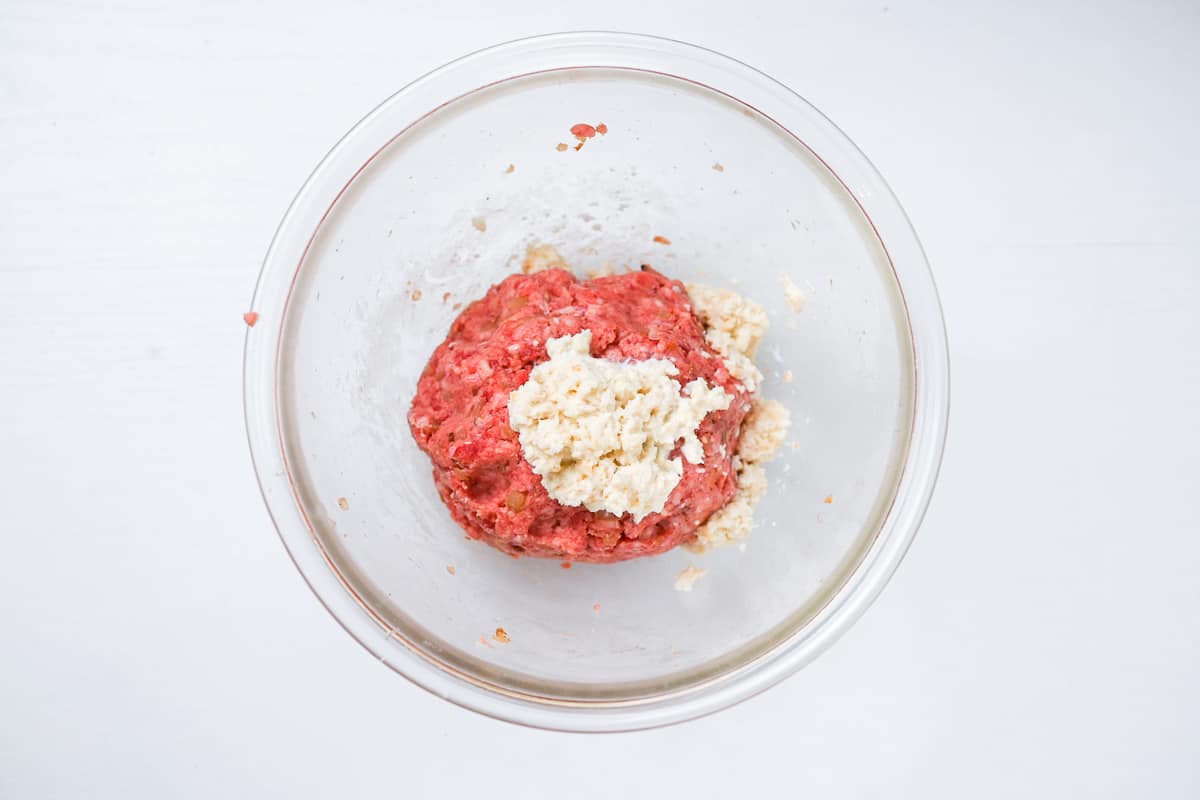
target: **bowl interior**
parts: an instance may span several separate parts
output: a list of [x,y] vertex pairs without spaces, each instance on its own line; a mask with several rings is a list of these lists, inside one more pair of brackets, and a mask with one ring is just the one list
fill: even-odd
[[[909,439],[913,407],[912,348],[898,284],[870,221],[826,165],[785,129],[737,100],[679,78],[630,69],[575,68],[510,79],[469,93],[427,115],[378,151],[334,202],[307,249],[289,296],[278,363],[277,401],[286,467],[298,502],[331,566],[388,638],[459,675],[510,692],[562,700],[628,701],[688,686],[742,665],[804,626],[841,586],[875,536],[895,494]],[[758,527],[743,544],[701,556],[681,551],[622,564],[563,567],[556,561],[511,558],[463,536],[434,492],[428,461],[409,436],[405,417],[418,375],[460,307],[520,266],[527,244],[553,244],[577,271],[651,264],[671,277],[736,289],[767,307],[772,326],[758,359],[767,376],[763,392],[787,405],[794,421],[788,444],[769,468],[770,490],[757,512]],[[609,132],[576,149],[569,128],[577,122],[605,123]],[[689,563],[709,570],[690,593],[675,591],[674,576]],[[809,296],[806,310],[797,314],[783,296],[785,274]],[[500,626],[512,640],[501,645],[492,636]]]

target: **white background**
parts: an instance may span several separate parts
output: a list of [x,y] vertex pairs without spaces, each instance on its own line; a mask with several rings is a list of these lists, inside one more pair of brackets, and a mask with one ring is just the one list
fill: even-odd
[[[0,2],[0,798],[479,796],[608,798],[666,792],[683,797],[1195,797],[1200,795],[1200,468],[1200,155],[1200,8],[1194,3],[810,3],[739,0],[710,11],[690,2],[503,3],[459,1],[421,12],[400,2]],[[943,294],[952,350],[954,410],[942,478],[926,523],[892,584],[857,626],[811,667],[743,706],[669,730],[597,737],[524,730],[454,708],[408,684],[355,644],[321,608],[287,558],[260,503],[243,436],[240,400],[242,322],[263,253],[281,213],[314,163],[361,115],[413,77],[460,54],[507,38],[567,28],[621,28],[691,40],[750,62],[792,86],[840,124],[889,179],[923,239]]]

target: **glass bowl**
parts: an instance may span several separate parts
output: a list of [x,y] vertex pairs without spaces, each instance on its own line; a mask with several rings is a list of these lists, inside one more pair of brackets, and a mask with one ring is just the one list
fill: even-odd
[[[288,552],[317,596],[346,630],[381,661],[442,698],[497,718],[554,729],[604,731],[658,726],[708,713],[755,694],[803,666],[847,628],[889,579],[917,529],[937,477],[948,414],[948,360],[939,300],[920,245],[900,206],[872,165],[832,123],[790,90],[746,65],[705,49],[659,38],[615,33],[568,33],[521,40],[474,53],[434,71],[395,94],[355,126],[316,168],[285,214],[266,257],[252,305],[259,322],[246,332],[244,387],[248,437],[263,496]],[[794,422],[787,446],[769,466],[769,490],[745,544],[697,556],[683,550],[608,566],[511,557],[464,537],[435,493],[428,460],[409,436],[406,414],[419,373],[460,307],[518,268],[530,244],[553,244],[578,271],[649,263],[671,277],[735,289],[765,306],[773,323],[757,359],[767,376],[763,393],[788,405]],[[688,593],[675,589],[675,576],[691,563],[709,571]],[[580,122],[608,127],[578,150],[570,128]],[[793,311],[783,291],[785,276],[807,294],[807,309]]]

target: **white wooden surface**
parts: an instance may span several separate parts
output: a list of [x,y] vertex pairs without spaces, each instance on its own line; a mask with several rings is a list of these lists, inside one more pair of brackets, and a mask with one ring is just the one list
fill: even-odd
[[[503,20],[481,0],[464,0],[429,11],[405,2],[0,2],[0,561],[0,798],[479,796],[610,798],[651,786],[687,797],[1195,797],[1200,795],[1200,525],[1195,507],[1200,474],[1200,225],[1200,47],[1200,11],[1194,3],[812,3],[746,0],[711,11],[687,2],[505,3]],[[840,124],[878,164],[912,215],[941,283],[952,344],[955,402],[943,477],[925,527],[893,583],[859,625],[812,667],[746,705],[678,728],[630,735],[587,738],[518,729],[453,708],[407,684],[351,642],[308,592],[277,540],[257,495],[242,432],[240,393],[241,318],[273,227],[309,169],[359,116],[412,77],[468,50],[529,33],[583,27],[637,30],[695,41],[749,61],[793,86]]]

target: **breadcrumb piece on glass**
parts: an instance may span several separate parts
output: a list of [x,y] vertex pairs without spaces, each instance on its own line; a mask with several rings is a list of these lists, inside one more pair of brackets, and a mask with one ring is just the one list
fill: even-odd
[[707,570],[693,565],[689,565],[677,575],[674,585],[676,591],[685,592],[690,592],[697,580],[707,574]]

